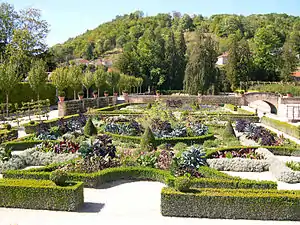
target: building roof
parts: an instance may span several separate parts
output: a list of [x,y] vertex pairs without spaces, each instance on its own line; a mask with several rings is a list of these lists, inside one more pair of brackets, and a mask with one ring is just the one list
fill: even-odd
[[300,71],[296,71],[292,73],[292,76],[296,77],[300,77]]

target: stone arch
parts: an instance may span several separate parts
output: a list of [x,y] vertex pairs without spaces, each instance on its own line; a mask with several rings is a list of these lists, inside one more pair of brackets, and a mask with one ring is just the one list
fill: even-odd
[[265,100],[258,100],[248,103],[248,107],[249,106],[252,108],[258,109],[259,111],[268,113],[277,114],[277,107],[273,104],[272,103]]

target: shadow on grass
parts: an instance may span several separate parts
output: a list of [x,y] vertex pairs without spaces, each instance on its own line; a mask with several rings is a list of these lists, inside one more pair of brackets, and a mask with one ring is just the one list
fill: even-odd
[[86,202],[82,205],[84,206],[77,212],[82,213],[98,213],[104,208],[105,204],[101,203]]

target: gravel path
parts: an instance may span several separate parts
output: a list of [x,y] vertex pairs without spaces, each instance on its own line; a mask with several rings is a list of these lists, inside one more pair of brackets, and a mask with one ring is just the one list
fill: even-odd
[[210,219],[163,217],[160,213],[160,193],[161,189],[164,185],[157,182],[146,182],[138,182],[124,183],[117,186],[107,187],[104,189],[85,189],[85,204],[83,209],[79,212],[61,212],[41,210],[14,209],[0,208],[0,224],[3,225],[80,225],[118,224],[142,225],[169,225],[185,224],[194,225],[220,225],[238,225],[242,224],[247,225],[299,225],[299,222],[291,222],[287,221],[283,222],[271,221],[232,220]]

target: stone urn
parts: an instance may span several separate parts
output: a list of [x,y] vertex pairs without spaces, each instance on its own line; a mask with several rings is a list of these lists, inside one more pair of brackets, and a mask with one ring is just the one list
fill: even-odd
[[109,94],[108,91],[105,91],[104,94],[105,97],[108,97]]

